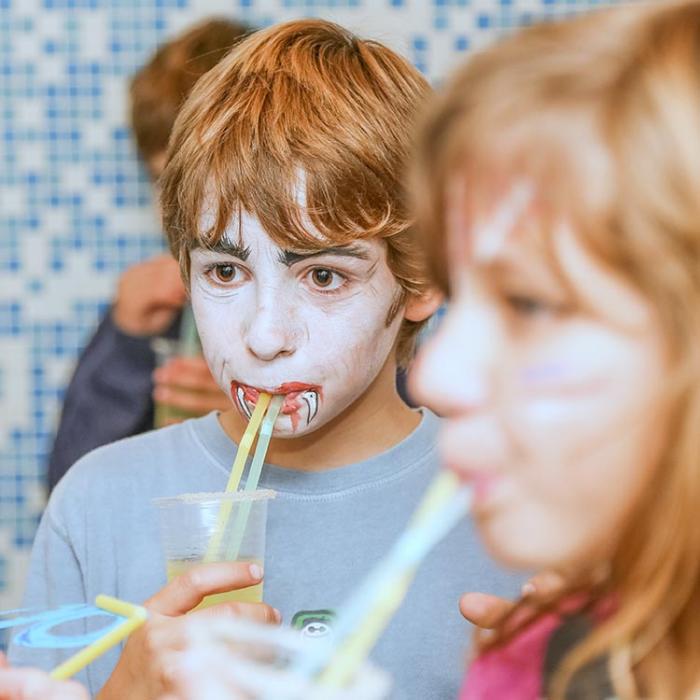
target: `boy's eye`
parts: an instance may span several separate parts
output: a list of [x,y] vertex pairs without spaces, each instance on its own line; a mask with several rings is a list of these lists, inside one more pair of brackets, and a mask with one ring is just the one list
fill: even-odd
[[330,286],[333,281],[333,274],[331,271],[323,269],[317,269],[312,272],[312,278],[314,282],[320,287],[326,287]]
[[214,275],[217,281],[224,283],[230,282],[235,278],[237,271],[236,266],[228,264],[222,264],[220,265],[216,265],[213,269]]
[[326,291],[332,291],[341,287],[346,279],[343,276],[329,269],[323,268],[315,268],[309,272],[310,281],[316,288],[325,290]]

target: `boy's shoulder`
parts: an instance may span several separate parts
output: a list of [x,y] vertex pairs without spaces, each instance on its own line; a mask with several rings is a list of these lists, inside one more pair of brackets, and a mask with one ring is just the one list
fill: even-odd
[[72,501],[79,493],[84,498],[98,498],[119,493],[128,494],[140,489],[147,491],[169,483],[175,484],[196,466],[205,466],[208,460],[202,435],[206,435],[207,424],[217,420],[215,413],[200,418],[188,420],[178,424],[158,429],[123,439],[95,449],[78,460],[68,471],[56,487],[50,502]]

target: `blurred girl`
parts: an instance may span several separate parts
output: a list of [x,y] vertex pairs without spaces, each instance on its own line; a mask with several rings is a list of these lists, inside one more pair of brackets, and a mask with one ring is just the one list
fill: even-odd
[[525,599],[491,636],[481,635],[479,652],[460,697],[528,700],[543,697],[687,698],[700,691],[700,235],[700,3],[687,1],[618,9],[529,29],[473,58],[452,80],[423,128],[415,179],[418,215],[436,277],[451,298],[448,316],[420,359],[413,380],[416,397],[447,418],[440,444],[447,464],[474,484],[474,513],[485,541],[498,559],[516,566],[564,571],[569,586],[550,605],[533,610]]

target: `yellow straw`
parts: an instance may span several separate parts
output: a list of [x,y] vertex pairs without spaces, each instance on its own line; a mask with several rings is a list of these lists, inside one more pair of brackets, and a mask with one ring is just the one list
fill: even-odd
[[[260,393],[251,418],[238,447],[237,452],[226,488],[226,493],[234,493],[238,490],[247,459],[266,410],[271,400],[271,395],[264,393]],[[211,562],[217,560],[221,544],[232,509],[233,503],[229,500],[222,503],[218,515],[216,525],[203,562]]]
[[[281,410],[285,398],[281,395],[276,395],[272,399],[261,428],[255,453],[247,479],[244,491],[249,493],[257,489],[265,458],[277,418]],[[234,561],[238,559],[241,546],[247,526],[251,508],[251,500],[241,502],[232,528],[226,555],[227,560]]]
[[381,595],[371,613],[367,615],[364,622],[343,646],[341,651],[319,676],[319,683],[331,687],[342,687],[351,681],[356,669],[360,666],[376,643],[388,623],[403,602],[412,582],[416,572],[416,566],[407,572]]
[[226,489],[226,493],[232,493],[238,490],[246,462],[266,410],[271,400],[271,395],[261,392],[248,425],[240,442]]
[[[380,589],[374,602],[366,611],[352,634],[342,642],[334,657],[319,676],[319,683],[334,687],[341,687],[347,683],[364,660],[403,601],[417,572],[418,566],[413,565],[395,571],[390,583]],[[459,486],[459,481],[453,473],[444,470],[432,483],[412,518],[408,528],[409,532],[425,525],[430,519],[435,517],[454,496]]]
[[119,616],[126,618],[124,622],[108,632],[55,668],[49,673],[55,680],[66,680],[82,669],[124,639],[146,621],[149,615],[145,608],[122,601],[112,597],[100,594],[95,598],[95,604],[100,608]]

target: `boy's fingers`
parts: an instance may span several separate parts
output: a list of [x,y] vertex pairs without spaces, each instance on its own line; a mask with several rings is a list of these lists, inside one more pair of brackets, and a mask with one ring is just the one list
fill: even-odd
[[201,617],[219,617],[223,615],[241,618],[264,624],[280,624],[282,620],[280,612],[274,608],[264,603],[240,602],[233,601],[225,603],[221,603],[199,611],[192,614]]
[[263,572],[258,565],[239,562],[216,562],[194,566],[182,575],[175,578],[144,604],[151,611],[169,616],[184,615],[198,605],[207,595],[245,588],[258,583],[262,580]]
[[514,607],[514,602],[488,594],[478,593],[465,593],[460,600],[460,610],[463,616],[470,622],[476,626],[483,629],[492,629],[500,624]]

